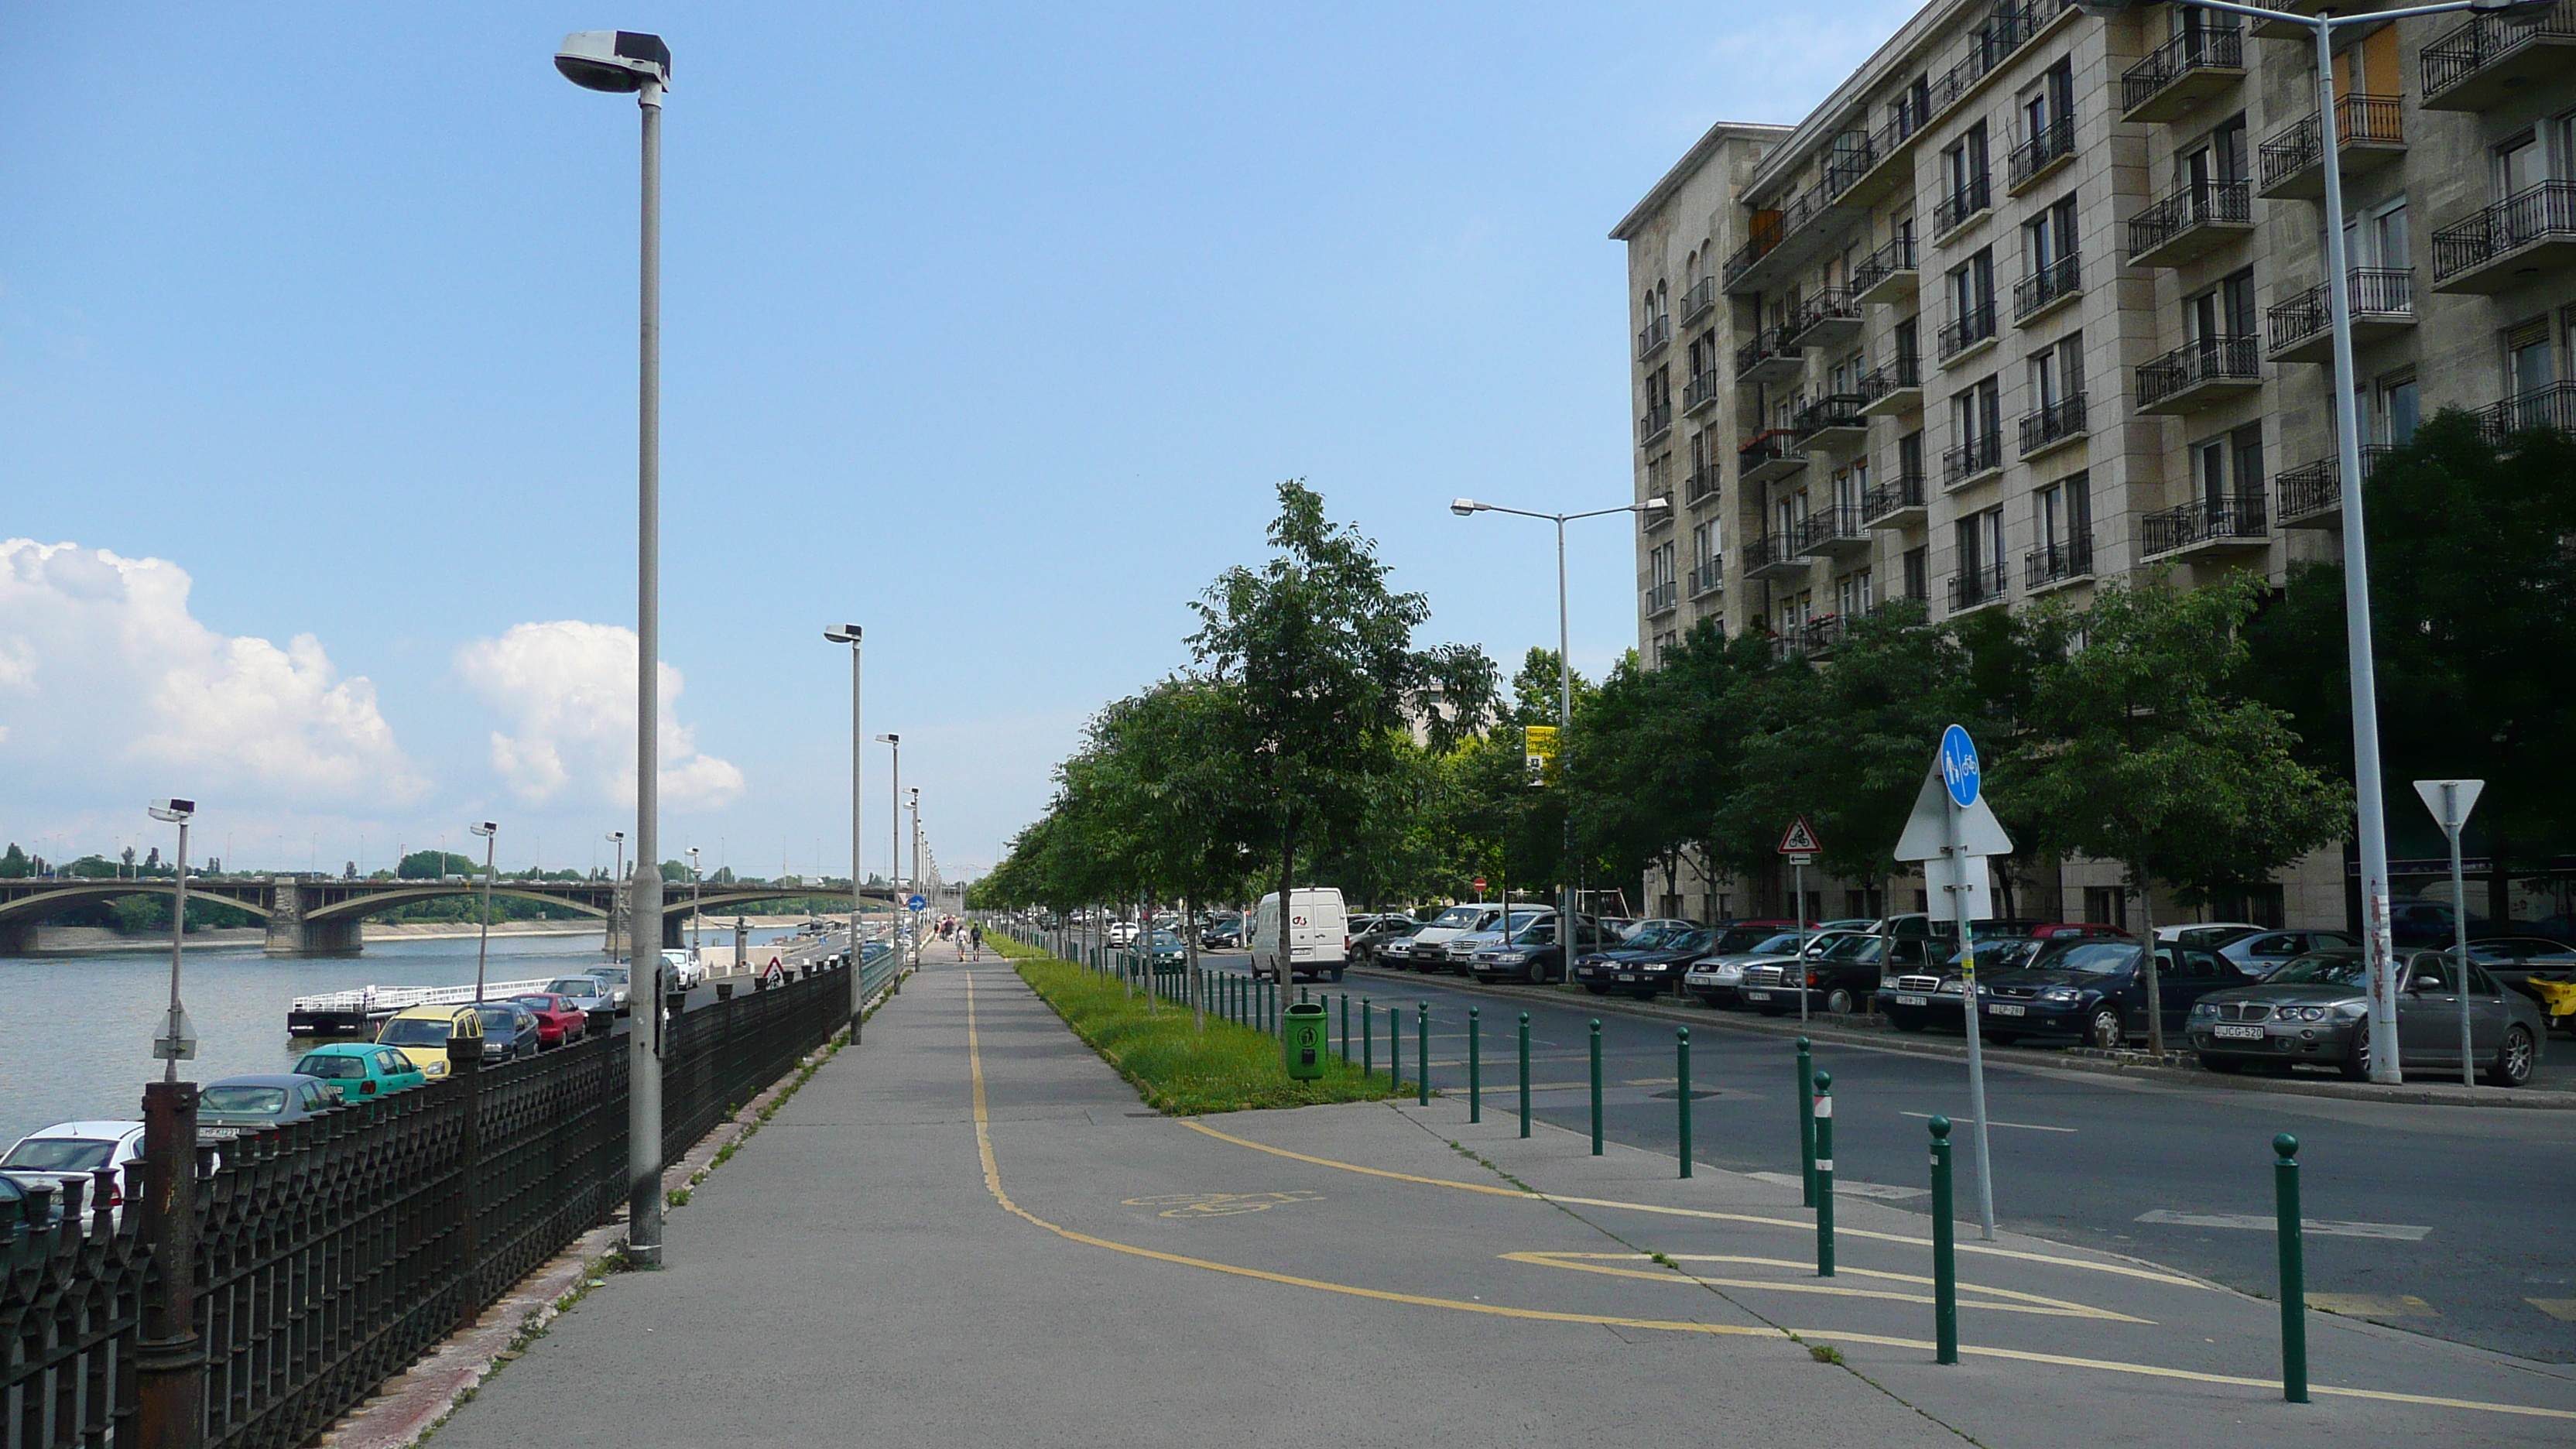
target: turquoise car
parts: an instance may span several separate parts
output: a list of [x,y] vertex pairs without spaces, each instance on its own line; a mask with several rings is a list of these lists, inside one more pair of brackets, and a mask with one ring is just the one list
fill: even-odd
[[318,1047],[301,1058],[293,1069],[296,1073],[323,1079],[344,1103],[361,1101],[422,1085],[427,1078],[401,1050],[373,1043],[336,1043]]

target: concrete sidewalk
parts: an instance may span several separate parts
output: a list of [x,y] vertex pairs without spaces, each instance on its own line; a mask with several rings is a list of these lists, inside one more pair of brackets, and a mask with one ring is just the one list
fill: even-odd
[[1623,1148],[1593,1159],[1583,1138],[1542,1126],[1525,1142],[1506,1113],[1469,1126],[1462,1103],[1346,1106],[1179,1121],[1153,1114],[1003,966],[933,966],[670,1218],[666,1270],[618,1277],[563,1318],[438,1434],[448,1446],[1033,1443],[1595,1444],[1633,1436],[1769,1445],[2177,1444],[2257,1433],[2268,1444],[2347,1444],[2356,1433],[2441,1435],[2452,1444],[2564,1444],[2576,1431],[2576,1375],[2312,1313],[2316,1382],[2355,1392],[2290,1406],[2260,1383],[2278,1367],[2275,1308],[2147,1266],[2031,1239],[1961,1256],[1963,1365],[1933,1366],[1921,1217],[1845,1200],[1839,1276],[1812,1276],[1813,1230],[1794,1189],[1714,1171],[1678,1183],[1670,1158]]

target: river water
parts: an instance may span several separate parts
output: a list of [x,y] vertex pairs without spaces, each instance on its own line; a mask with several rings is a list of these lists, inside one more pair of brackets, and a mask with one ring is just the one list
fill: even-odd
[[[168,988],[167,945],[158,949],[76,956],[0,957],[0,1151],[28,1131],[66,1119],[138,1119],[142,1085],[162,1073],[149,1048],[165,1017]],[[197,1058],[182,1064],[182,1075],[201,1083],[232,1075],[289,1070],[309,1043],[290,1040],[285,1031],[287,1006],[294,996],[366,986],[447,986],[473,983],[477,942],[471,939],[370,941],[356,958],[300,960],[266,958],[257,945],[187,950],[181,993],[200,1043]],[[492,937],[487,980],[515,981],[575,972],[602,961],[602,936],[597,933]],[[781,929],[754,929],[756,943],[788,933]]]

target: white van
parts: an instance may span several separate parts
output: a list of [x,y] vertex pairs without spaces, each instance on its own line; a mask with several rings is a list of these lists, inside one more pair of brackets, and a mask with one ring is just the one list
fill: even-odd
[[[1348,922],[1343,897],[1337,888],[1298,888],[1291,893],[1292,911],[1289,923],[1290,974],[1339,981],[1344,977]],[[1279,920],[1277,892],[1263,896],[1255,911],[1246,945],[1251,955],[1252,973],[1256,979],[1278,979]]]

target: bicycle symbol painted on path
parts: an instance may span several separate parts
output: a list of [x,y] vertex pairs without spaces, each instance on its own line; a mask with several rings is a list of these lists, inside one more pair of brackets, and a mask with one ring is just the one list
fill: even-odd
[[1276,1205],[1321,1200],[1322,1194],[1310,1191],[1290,1191],[1245,1193],[1186,1193],[1153,1196],[1124,1200],[1124,1205],[1164,1208],[1160,1215],[1169,1219],[1234,1215],[1265,1211]]

